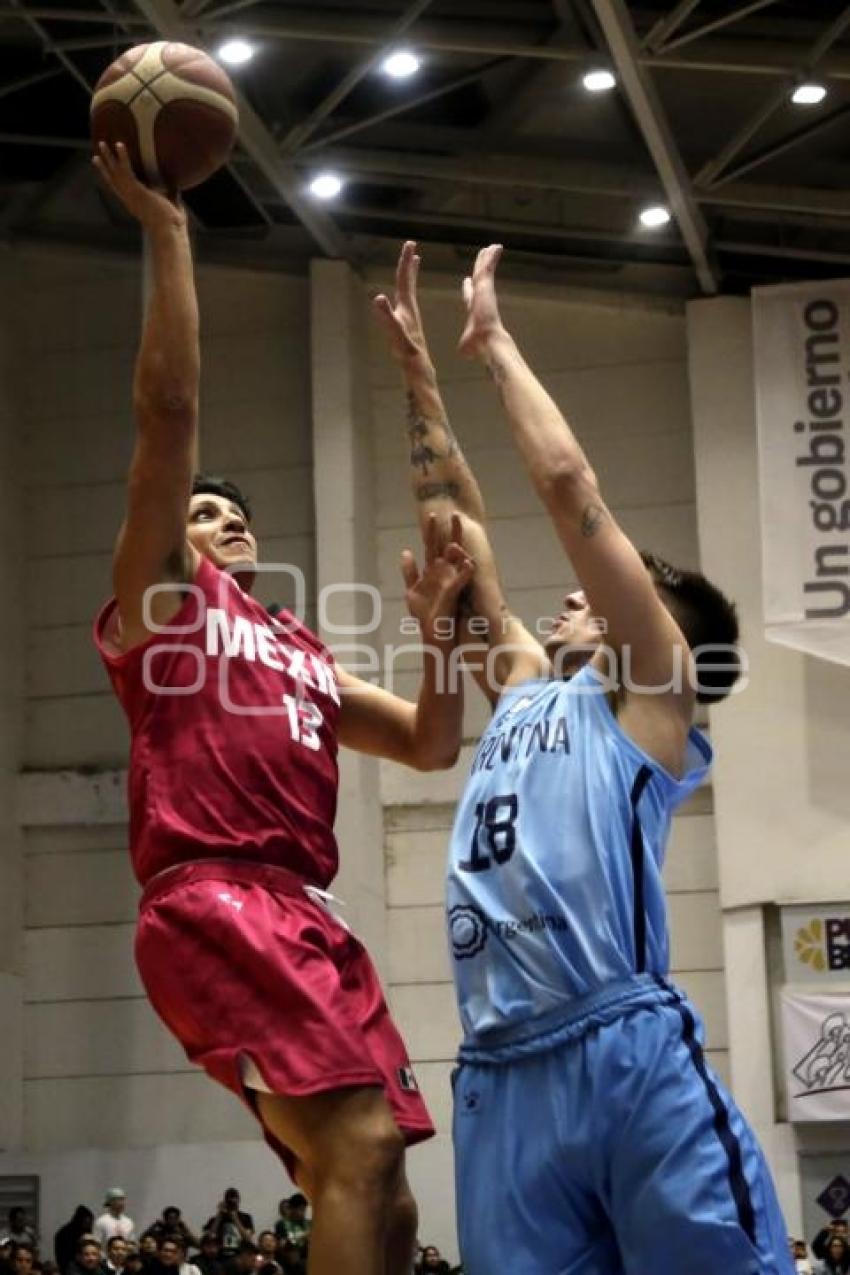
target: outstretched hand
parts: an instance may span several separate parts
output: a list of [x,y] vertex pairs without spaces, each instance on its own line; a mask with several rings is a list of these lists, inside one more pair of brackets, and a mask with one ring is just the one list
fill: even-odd
[[169,197],[163,192],[151,188],[137,178],[132,168],[126,146],[120,141],[113,146],[101,141],[92,162],[99,175],[124,206],[142,225],[146,230],[152,230],[159,226],[170,226],[183,227],[186,223],[186,213],[182,205]]
[[387,335],[391,353],[399,362],[428,361],[429,355],[417,299],[417,280],[421,259],[417,253],[416,241],[406,241],[402,248],[397,266],[394,296],[392,300],[385,294],[378,294],[373,300],[373,307],[378,320]]
[[467,313],[467,321],[459,342],[459,351],[463,356],[472,357],[480,355],[488,339],[496,333],[503,331],[503,326],[499,311],[495,287],[495,273],[503,251],[502,244],[493,244],[479,251],[475,261],[472,275],[463,280],[462,294]]
[[445,639],[447,635],[445,620],[455,620],[460,595],[474,577],[475,563],[463,547],[461,518],[456,514],[452,516],[449,539],[444,544],[436,514],[430,514],[425,533],[425,566],[421,572],[414,555],[410,550],[403,551],[401,566],[406,592],[405,596],[410,613],[420,624],[425,640]]

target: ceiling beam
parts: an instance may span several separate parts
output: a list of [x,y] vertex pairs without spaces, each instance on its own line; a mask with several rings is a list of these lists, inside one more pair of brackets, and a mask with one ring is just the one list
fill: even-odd
[[[18,0],[11,0],[10,6],[11,14],[26,24],[37,35],[45,50],[56,58],[70,75],[87,94],[91,94],[93,87],[85,76],[76,65],[62,50],[57,48],[54,43],[51,35],[34,15],[32,11]],[[108,22],[108,18],[104,15],[101,20]]]
[[[26,10],[32,18],[75,23],[89,23],[107,26],[112,20],[102,9],[66,8],[59,10],[54,6],[28,5]],[[9,0],[0,6],[0,17],[13,17],[20,16],[13,0]],[[122,24],[143,28],[147,25],[143,18],[130,15],[126,16],[122,15]]]
[[715,31],[739,21],[748,16],[777,2],[777,0],[750,0],[750,2],[735,10],[705,24],[666,41],[659,51],[664,52],[680,47],[698,40]]
[[398,103],[387,109],[323,135],[308,145],[300,148],[299,157],[330,145],[440,98],[481,79],[491,71],[506,64],[510,60],[506,58],[497,58],[486,61],[474,70],[427,91]]
[[656,22],[644,38],[642,44],[644,49],[650,52],[655,52],[661,49],[668,38],[673,34],[698,6],[701,0],[681,0],[672,11]]
[[690,271],[690,265],[676,242],[648,241],[608,231],[573,228],[562,225],[477,216],[473,214],[455,214],[417,209],[400,211],[364,205],[342,205],[338,212],[350,219],[414,227],[419,238],[427,239],[429,228],[449,230],[461,234],[465,243],[474,247],[495,239],[508,239],[514,251],[524,251],[516,245],[518,240],[531,239],[557,240],[564,243],[563,256],[581,260],[621,264],[659,265],[667,268]]
[[659,193],[659,183],[635,170],[612,165],[571,163],[556,157],[542,159],[516,154],[462,154],[451,158],[426,155],[417,152],[338,148],[322,156],[330,166],[344,172],[416,179],[494,188],[517,188],[635,198],[643,194],[650,197]]
[[[539,59],[560,62],[587,63],[589,51],[581,46],[548,45],[521,37],[516,26],[510,28],[449,22],[425,23],[417,33],[417,47],[427,51],[472,55]],[[753,42],[703,40],[700,55],[678,56],[651,54],[640,57],[641,65],[700,73],[727,72],[731,74],[780,76],[796,72],[795,44],[758,40],[754,56]],[[380,43],[383,29],[374,20],[345,13],[317,18],[315,10],[300,8],[274,20],[248,18],[239,28],[246,37],[367,45]],[[102,11],[83,9],[61,9],[61,21],[107,25],[110,20]],[[831,79],[850,80],[850,55],[843,53],[835,55],[821,67],[824,75]],[[228,19],[218,23],[210,13],[191,24],[212,38],[220,37]],[[30,4],[27,11],[34,17],[59,21],[57,9]],[[143,29],[149,24],[140,16],[122,13],[121,24]],[[8,0],[0,3],[0,18],[21,16]]]
[[56,77],[62,73],[62,67],[51,67],[51,68],[20,77],[16,79],[0,85],[0,98],[6,97],[42,82]]
[[702,290],[708,295],[718,292],[719,277],[710,255],[708,228],[691,190],[689,177],[677,148],[663,108],[648,71],[638,63],[639,47],[636,34],[624,0],[593,0],[595,11],[603,29],[623,89],[652,158],[695,269]]
[[335,87],[314,109],[306,118],[292,127],[281,142],[281,149],[286,153],[291,153],[307,142],[321,124],[375,68],[391,46],[410,28],[430,5],[433,0],[412,0],[401,17],[385,35],[385,42],[354,65]]
[[[234,85],[239,109],[239,141],[276,193],[285,201],[325,255],[344,259],[350,256],[346,241],[329,216],[306,197],[291,165],[281,157],[275,140],[260,117],[238,88]],[[197,44],[195,29],[183,21],[174,0],[133,0],[136,7],[159,35],[166,39]]]
[[[403,151],[337,148],[323,153],[323,160],[339,172],[399,179],[426,184],[432,182],[497,189],[520,187],[525,190],[557,191],[567,194],[642,201],[660,197],[660,182],[640,169],[610,164],[568,161],[556,156],[547,157],[493,152],[483,155],[470,152],[451,157],[426,155],[414,149]],[[709,207],[735,207],[768,212],[850,217],[850,191],[732,182],[722,187],[693,191],[696,202]],[[296,162],[299,167],[307,167],[300,155]]]
[[787,101],[797,79],[810,74],[823,60],[828,51],[850,26],[850,5],[831,23],[811,47],[806,57],[800,61],[795,74],[782,82],[736,132],[714,159],[704,165],[694,180],[697,185],[711,185],[718,179],[752,139]]
[[709,188],[709,192],[756,167],[760,166],[832,125],[850,115],[850,104],[845,104],[837,109],[754,153],[745,158],[737,167],[730,169]]
[[[491,153],[487,156],[462,155],[455,158],[425,156],[418,153],[382,150],[338,149],[322,157],[336,170],[358,174],[380,175],[425,183],[433,181],[496,188],[521,188],[559,191],[568,194],[641,200],[659,196],[659,184],[641,171],[614,165],[571,163],[558,158],[532,158],[524,155]],[[850,217],[850,193],[840,190],[731,181],[721,187],[693,191],[698,203],[708,207],[750,209],[756,211],[845,218]],[[0,132],[0,145],[44,146],[87,152],[90,148],[87,139],[43,134]],[[248,157],[235,155],[233,168],[240,168],[249,162]],[[296,165],[298,169],[306,168],[306,161],[299,156]]]

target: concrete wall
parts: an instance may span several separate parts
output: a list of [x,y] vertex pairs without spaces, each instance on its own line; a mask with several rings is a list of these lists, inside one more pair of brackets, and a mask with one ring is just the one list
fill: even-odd
[[[20,763],[22,712],[23,615],[20,604],[24,580],[23,561],[23,501],[19,478],[22,435],[18,376],[19,354],[12,323],[0,323],[0,596],[3,600],[3,614],[0,626],[0,1041],[0,1149],[15,1147],[21,1140],[23,996],[23,866],[20,835],[16,815],[16,778]],[[0,293],[8,305],[7,313],[14,313],[15,275],[12,261],[5,256],[0,259]]]

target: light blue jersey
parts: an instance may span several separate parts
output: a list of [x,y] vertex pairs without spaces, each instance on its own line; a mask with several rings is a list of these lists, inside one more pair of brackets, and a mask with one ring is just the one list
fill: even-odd
[[467,1042],[517,1039],[569,1003],[639,973],[666,975],[669,963],[667,923],[661,872],[672,811],[703,780],[711,761],[711,747],[697,730],[690,732],[683,777],[677,781],[624,733],[612,712],[597,674],[589,665],[569,681],[530,681],[506,690],[476,752],[469,780],[457,811],[451,845],[447,895],[449,937],[461,1017]]
[[672,811],[704,777],[712,756],[705,738],[691,730],[683,777],[677,781],[625,734],[612,713],[596,673],[588,666],[569,682],[531,681],[506,691],[479,745],[454,827],[448,888],[448,923],[465,1038],[454,1077],[453,1133],[461,1251],[467,1275],[492,1275],[510,1254],[510,1270],[529,1275],[793,1275],[787,1233],[767,1166],[749,1127],[704,1058],[700,1018],[681,993],[667,983],[668,939],[661,870]]

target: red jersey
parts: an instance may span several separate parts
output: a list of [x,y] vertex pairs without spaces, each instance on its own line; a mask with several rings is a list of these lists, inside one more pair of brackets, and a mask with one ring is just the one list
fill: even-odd
[[326,888],[338,869],[338,853],[333,831],[338,789],[337,740],[339,697],[332,658],[319,640],[287,611],[272,620],[264,607],[241,589],[233,577],[202,558],[194,583],[180,588],[188,594],[176,616],[157,634],[125,653],[116,644],[118,612],[115,598],[104,607],[95,624],[95,641],[130,724],[132,743],[129,775],[130,847],[135,874],[142,885],[160,871],[189,860],[227,857],[286,867],[310,882]]

